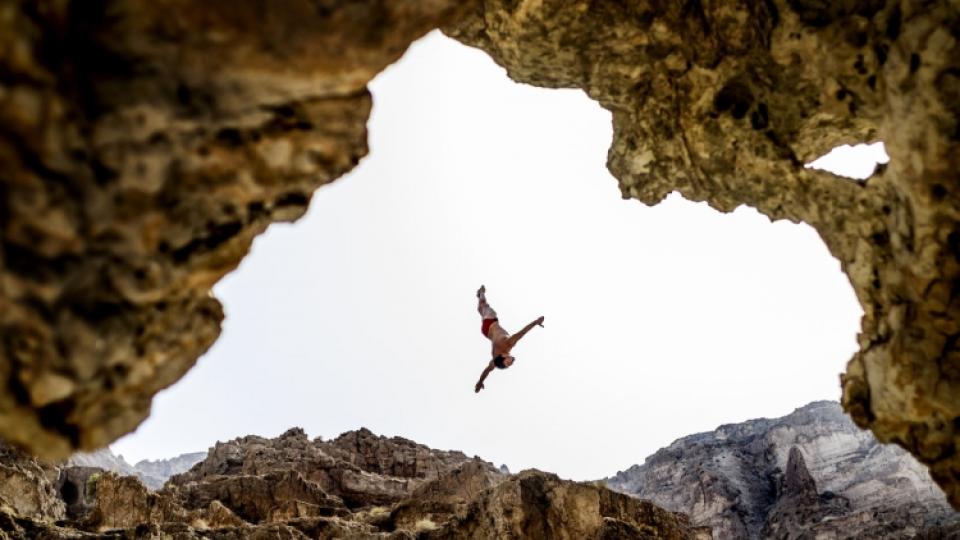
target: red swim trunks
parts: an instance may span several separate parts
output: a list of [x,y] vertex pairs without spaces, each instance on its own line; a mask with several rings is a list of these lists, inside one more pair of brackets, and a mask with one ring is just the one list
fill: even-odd
[[498,321],[497,317],[492,319],[483,319],[481,329],[483,335],[487,338],[490,327],[493,323]]

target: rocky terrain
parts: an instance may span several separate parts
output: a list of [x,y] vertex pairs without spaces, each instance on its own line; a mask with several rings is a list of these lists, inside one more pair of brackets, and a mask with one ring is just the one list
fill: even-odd
[[835,402],[813,402],[782,418],[752,420],[738,424],[724,425],[714,431],[687,436],[606,481],[609,488],[651,501],[667,509],[688,514],[695,524],[710,526],[716,538],[960,538],[960,514],[952,509],[923,466],[899,447],[879,444],[870,432],[858,429]]
[[185,472],[208,455],[204,452],[187,453],[173,458],[157,460],[142,460],[131,466],[122,456],[116,456],[108,447],[91,453],[78,453],[71,456],[67,462],[68,466],[89,467],[94,467],[113,472],[123,476],[136,475],[148,489],[155,490],[160,489],[172,475]]
[[[181,378],[219,335],[223,308],[209,292],[248,253],[253,239],[272,223],[301,217],[317,188],[350,171],[367,152],[368,80],[403,54],[410,42],[434,28],[486,52],[517,81],[550,88],[580,88],[612,113],[614,134],[607,161],[624,197],[655,205],[672,191],[725,212],[746,204],[769,217],[807,223],[816,229],[850,280],[864,313],[857,351],[842,378],[844,408],[859,426],[871,429],[881,441],[899,443],[928,467],[955,507],[960,508],[960,133],[960,10],[955,0],[794,0],[687,2],[591,0],[278,0],[267,2],[160,0],[0,0],[0,437],[51,459],[105,446],[143,421],[155,394]],[[861,183],[803,167],[840,143],[883,141],[892,161]]]
[[123,476],[90,466],[50,466],[4,445],[0,460],[0,539],[127,539],[154,538],[236,540],[242,539],[373,538],[414,539],[494,538],[515,539],[710,539],[710,529],[692,526],[686,516],[663,510],[653,504],[594,485],[564,481],[551,474],[529,469],[514,476],[502,473],[490,463],[452,451],[438,451],[402,438],[379,437],[366,430],[348,432],[331,441],[310,440],[301,429],[291,429],[276,439],[248,436],[217,445],[187,472],[174,476],[162,489],[151,493],[136,476]]

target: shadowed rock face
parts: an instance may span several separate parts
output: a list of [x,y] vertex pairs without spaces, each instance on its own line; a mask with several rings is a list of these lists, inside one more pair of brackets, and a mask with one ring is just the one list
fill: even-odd
[[[366,81],[401,54],[411,40],[438,25],[457,39],[485,50],[517,80],[546,87],[579,87],[613,113],[614,139],[607,163],[625,195],[653,205],[673,190],[725,212],[746,203],[772,218],[806,222],[816,228],[849,277],[864,310],[859,348],[842,379],[844,406],[859,426],[870,428],[881,441],[899,443],[927,465],[954,505],[960,507],[960,198],[960,14],[955,1],[870,0],[815,2],[800,0],[688,2],[553,0],[420,0],[230,2],[169,0],[0,0],[0,381],[0,436],[48,457],[105,445],[146,417],[153,394],[180,378],[217,336],[222,313],[209,288],[244,257],[253,238],[272,222],[301,216],[315,188],[344,174],[365,153]],[[838,143],[884,140],[892,162],[861,184],[802,167]]]
[[349,171],[366,152],[366,122],[371,104],[365,83],[402,53],[413,39],[453,17],[461,2],[451,0],[338,2],[299,0],[260,2],[153,0],[0,0],[0,381],[0,436],[46,457],[62,458],[73,450],[99,448],[136,427],[147,415],[153,394],[178,380],[218,336],[223,313],[209,289],[247,253],[253,238],[273,222],[293,220],[303,214],[315,189]]
[[[614,137],[607,165],[619,181],[623,196],[654,205],[672,191],[727,212],[744,203],[775,219],[802,221],[814,226],[847,273],[865,312],[857,352],[842,379],[844,406],[859,426],[872,429],[881,441],[899,443],[927,465],[956,508],[960,506],[960,343],[960,44],[960,11],[955,2],[882,1],[810,2],[795,0],[700,2],[628,2],[484,0],[464,21],[446,31],[461,41],[485,49],[515,80],[541,86],[581,88],[613,113]],[[892,162],[861,184],[802,166],[840,143],[857,143],[883,139]]]

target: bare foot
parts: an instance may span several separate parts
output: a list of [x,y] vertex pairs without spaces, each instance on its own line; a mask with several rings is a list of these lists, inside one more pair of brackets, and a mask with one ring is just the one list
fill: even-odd
[[482,285],[481,286],[477,291],[477,297],[480,298],[485,295],[485,287],[486,286]]

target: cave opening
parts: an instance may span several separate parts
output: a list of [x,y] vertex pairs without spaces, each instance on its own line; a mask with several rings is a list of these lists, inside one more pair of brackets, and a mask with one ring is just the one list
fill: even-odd
[[[137,432],[114,445],[115,450],[137,458],[164,458],[250,433],[273,437],[295,424],[325,438],[363,425],[380,434],[404,436],[433,447],[461,449],[516,469],[535,466],[577,479],[600,478],[637,461],[680,436],[755,417],[782,415],[814,399],[838,399],[838,375],[855,349],[861,310],[839,265],[810,226],[770,221],[748,207],[724,214],[673,195],[655,208],[620,199],[617,185],[604,166],[611,135],[610,115],[578,91],[540,89],[514,83],[485,55],[434,33],[421,41],[370,85],[376,100],[370,126],[371,153],[351,175],[317,192],[310,213],[293,226],[277,225],[257,241],[249,257],[215,289],[228,311],[222,338],[181,382],[156,398],[152,415]],[[471,389],[489,350],[480,333],[472,292],[482,283],[510,331],[542,313],[547,322],[517,349],[518,368],[493,375],[479,397]]]
[[63,501],[68,505],[72,505],[77,503],[79,499],[79,490],[77,485],[73,482],[69,480],[65,480],[60,488],[60,495]]

